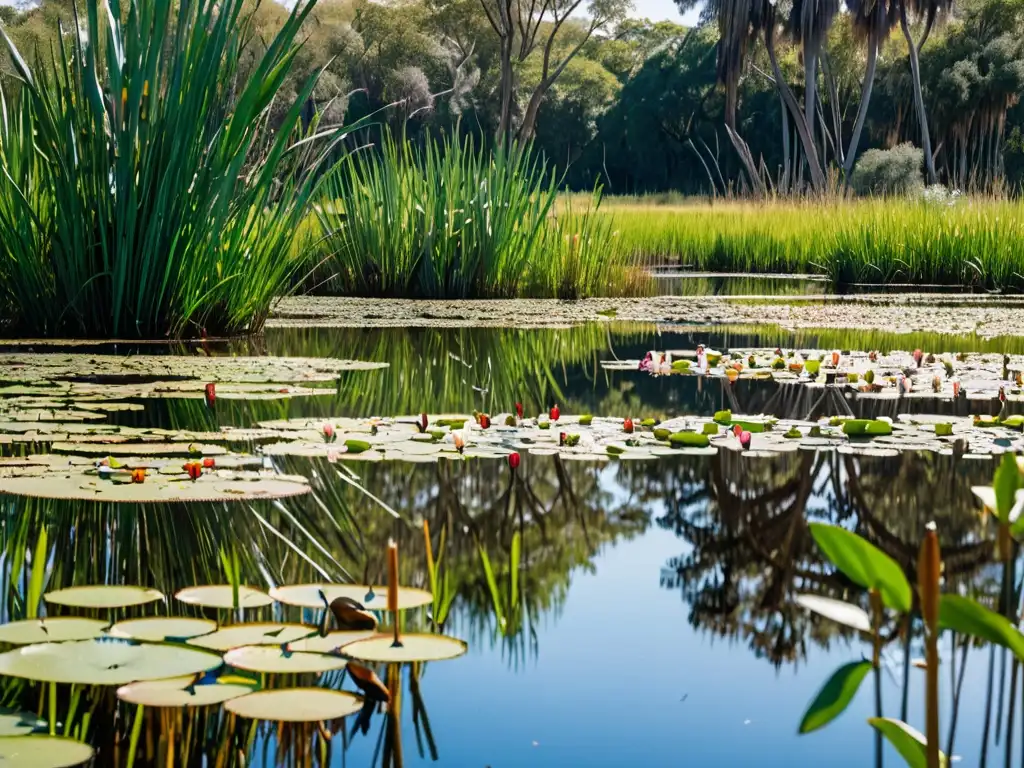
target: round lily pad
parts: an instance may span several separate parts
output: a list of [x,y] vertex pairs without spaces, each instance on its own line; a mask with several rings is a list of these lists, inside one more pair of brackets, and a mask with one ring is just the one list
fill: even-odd
[[[271,588],[270,595],[276,600],[286,604],[310,608],[324,608],[324,602],[320,595],[321,590],[329,603],[339,597],[347,597],[362,604],[367,610],[387,610],[387,586],[327,584],[297,584]],[[432,593],[422,589],[406,587],[398,587],[398,609],[403,610],[414,608],[433,603]]]
[[0,643],[15,645],[25,645],[37,643],[92,639],[101,636],[107,626],[107,622],[81,617],[55,617],[40,619],[29,619],[0,625]]
[[234,667],[255,672],[277,674],[320,673],[343,668],[346,662],[343,658],[326,654],[297,651],[286,651],[278,647],[262,645],[234,648],[225,654],[225,662]]
[[64,453],[105,456],[119,455],[134,456],[192,456],[198,458],[219,455],[227,453],[227,449],[220,445],[187,443],[159,443],[151,442],[110,444],[86,442],[81,443],[57,442],[50,447],[54,453]]
[[401,646],[394,646],[392,634],[376,636],[370,639],[358,641],[346,646],[345,653],[352,657],[366,662],[399,663],[426,661],[436,661],[454,658],[463,655],[467,650],[467,644],[460,640],[442,635],[424,634],[405,634],[401,636]]
[[90,585],[66,588],[44,594],[44,600],[48,603],[86,609],[113,609],[140,605],[164,599],[164,595],[157,590],[138,586],[124,585]]
[[15,766],[19,768],[66,768],[82,764],[92,759],[94,754],[94,749],[85,743],[68,738],[55,736],[0,736],[0,764]]
[[174,678],[139,682],[120,687],[117,691],[118,698],[129,703],[159,708],[198,707],[218,704],[253,692],[253,687],[239,684],[214,682],[210,684],[192,685],[195,676],[185,676]]
[[315,627],[298,624],[276,623],[242,623],[221,628],[210,634],[188,639],[188,644],[219,651],[225,651],[243,646],[258,645],[284,645],[317,632]]
[[330,653],[352,642],[372,637],[377,633],[367,630],[341,630],[330,632],[322,637],[317,634],[288,643],[288,649],[292,651],[319,653]]
[[211,620],[185,617],[149,617],[119,622],[110,627],[109,632],[112,636],[151,642],[161,642],[167,640],[178,640],[191,638],[211,633],[217,629],[217,623]]
[[305,478],[294,476],[272,475],[241,479],[226,479],[213,475],[204,475],[196,481],[149,474],[143,483],[117,482],[80,471],[67,473],[51,472],[41,476],[13,477],[0,477],[0,493],[26,497],[125,503],[155,503],[246,500],[284,498],[308,493],[309,487]]
[[363,702],[361,698],[351,693],[321,688],[288,688],[260,691],[228,701],[224,705],[226,710],[240,717],[277,722],[320,722],[341,718],[360,710]]
[[10,711],[5,709],[0,711],[0,737],[17,736],[26,736],[34,731],[38,720],[35,714],[27,712]]
[[216,668],[222,664],[221,656],[204,651],[179,645],[141,644],[121,639],[102,638],[98,639],[56,643],[47,643],[24,646],[0,655],[0,674],[46,682],[92,685],[123,685],[131,682],[194,674]]
[[[233,587],[229,585],[204,585],[182,589],[174,595],[177,599],[188,604],[211,608],[230,610],[235,608]],[[273,603],[273,599],[264,592],[249,586],[238,586],[238,608],[257,608],[264,607]]]

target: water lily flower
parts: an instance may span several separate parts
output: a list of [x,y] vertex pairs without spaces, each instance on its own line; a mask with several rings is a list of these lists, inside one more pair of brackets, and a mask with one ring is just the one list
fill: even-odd
[[732,430],[735,437],[739,438],[743,431],[742,426],[738,424],[734,424]]
[[954,379],[952,383],[953,389],[953,394],[954,398],[959,398],[961,389],[961,384],[958,379]]
[[557,403],[551,407],[549,414],[550,421],[557,422],[560,417],[560,411]]
[[923,357],[923,352],[919,348],[914,350],[913,354],[913,358],[917,367],[920,367]]
[[559,446],[565,446],[567,439],[567,432],[559,432]]
[[143,468],[136,468],[132,470],[131,477],[133,483],[143,483],[145,479],[146,474],[146,470]]
[[523,405],[519,402],[515,402],[515,409],[517,418],[521,420],[523,417],[524,412]]
[[877,362],[878,356],[878,355],[877,351],[871,351],[868,355],[870,361],[873,362]]
[[832,367],[838,367],[840,360],[840,351],[832,351]]
[[643,359],[638,366],[638,370],[646,372],[650,372],[653,367],[653,352],[648,351]]
[[485,430],[489,428],[491,422],[488,414],[482,413],[478,415],[478,422],[481,428]]
[[740,433],[739,438],[740,443],[743,450],[749,449],[751,441],[751,433],[745,430]]
[[204,457],[202,464],[203,468],[210,469],[215,468],[215,462],[214,458],[210,457]]
[[941,391],[942,385],[942,381],[940,376],[934,376],[932,381],[933,391],[937,393]]
[[333,442],[336,438],[334,426],[329,422],[323,424],[322,428],[322,432],[324,436],[325,442]]
[[216,387],[215,383],[211,382],[206,384],[204,389],[205,393],[205,401],[207,406],[211,408],[214,404],[216,399]]
[[457,451],[461,454],[463,453],[465,446],[465,440],[462,430],[456,430],[451,433],[453,441]]
[[196,481],[202,474],[202,468],[200,462],[191,461],[183,465],[183,468],[186,472],[191,480]]
[[521,455],[517,452],[511,452],[507,458],[509,467],[513,471],[517,470],[519,466],[521,461]]
[[634,433],[634,424],[631,418],[627,417],[624,421],[623,428],[626,433]]
[[733,384],[738,380],[739,376],[739,371],[734,368],[730,368],[726,370],[726,376],[730,383]]

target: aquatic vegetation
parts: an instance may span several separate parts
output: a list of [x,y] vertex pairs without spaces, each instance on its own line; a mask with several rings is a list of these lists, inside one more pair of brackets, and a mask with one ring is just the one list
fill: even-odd
[[360,698],[350,693],[321,688],[285,688],[260,691],[226,701],[224,706],[227,711],[240,717],[275,722],[325,722],[348,716],[359,711],[364,703]]
[[[306,135],[301,112],[317,81],[311,77],[283,110],[272,110],[299,51],[297,35],[314,4],[296,4],[281,27],[265,45],[243,50],[254,31],[245,2],[145,3],[129,14],[112,13],[98,0],[88,0],[78,22],[65,26],[58,48],[31,67],[5,36],[19,83],[4,82],[2,105],[5,139],[0,145],[5,169],[0,220],[0,303],[15,314],[15,325],[33,334],[149,338],[258,331],[275,296],[285,293],[301,261],[288,253],[319,182],[318,169],[342,131],[314,125]],[[242,55],[254,55],[253,67],[238,80]]]
[[639,278],[626,279],[630,266],[617,249],[612,222],[591,209],[555,211],[557,179],[528,145],[476,148],[470,139],[437,141],[428,137],[421,147],[386,133],[379,151],[356,152],[343,159],[327,178],[325,201],[317,210],[322,237],[314,253],[315,269],[309,281],[320,291],[365,296],[448,298],[539,297],[573,298],[638,290]]
[[614,217],[623,250],[654,265],[674,263],[694,271],[823,275],[835,284],[871,283],[943,284],[1010,289],[1024,288],[1017,256],[1024,242],[1021,202],[975,199],[957,206],[936,206],[921,202],[901,202],[898,206],[884,200],[840,201],[835,203],[783,202],[760,205],[743,202],[677,207],[633,205],[606,199],[600,214]]

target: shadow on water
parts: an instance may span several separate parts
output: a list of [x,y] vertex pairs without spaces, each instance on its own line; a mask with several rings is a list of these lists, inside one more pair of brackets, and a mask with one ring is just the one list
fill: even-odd
[[[990,595],[997,587],[990,521],[978,515],[970,486],[990,483],[994,462],[920,452],[878,459],[805,450],[762,460],[723,450],[715,456],[594,464],[528,454],[514,473],[502,461],[354,464],[299,458],[280,459],[280,470],[310,477],[312,495],[275,502],[138,505],[89,504],[0,497],[0,538],[4,620],[60,611],[39,603],[40,593],[80,584],[143,584],[170,596],[183,587],[232,581],[259,586],[328,581],[381,582],[386,576],[386,542],[400,544],[400,583],[431,590],[434,602],[407,614],[405,630],[442,630],[469,642],[469,655],[459,662],[377,667],[397,703],[388,710],[312,726],[253,726],[216,708],[140,712],[116,700],[112,688],[60,686],[54,706],[61,732],[83,737],[99,749],[97,765],[126,765],[134,722],[142,722],[134,764],[165,765],[626,765],[643,749],[645,765],[818,765],[824,749],[834,765],[864,766],[872,757],[867,694],[824,734],[796,737],[800,714],[829,669],[859,648],[858,635],[795,605],[798,592],[849,599],[861,592],[824,560],[812,541],[807,523],[822,520],[854,530],[890,555],[910,577],[926,521],[938,523],[948,589]],[[372,374],[344,373],[333,396],[272,401],[149,400],[144,411],[111,414],[122,424],[201,429],[277,418],[508,409],[517,401],[535,413],[558,401],[565,412],[666,417],[721,409],[794,416],[809,403],[769,382],[707,380],[602,370],[600,360],[638,358],[651,348],[765,344],[758,334],[658,333],[651,327],[614,325],[542,331],[392,329],[272,331],[258,343],[260,353],[384,360],[391,368]],[[971,651],[966,688],[976,705],[960,716],[958,750],[971,765],[980,748],[985,650]],[[47,717],[46,685],[2,677],[3,704]],[[903,638],[887,637],[886,703],[895,713],[907,660]],[[246,612],[249,620],[317,622],[318,611],[278,605]],[[351,689],[343,674],[264,680],[268,688],[299,683]],[[224,614],[168,600],[154,611],[229,620]],[[619,737],[625,716],[645,725],[643,739]],[[911,719],[920,715],[921,683],[910,677]],[[900,405],[938,412],[943,405],[925,400]],[[155,612],[133,607],[103,620]],[[254,352],[245,344],[211,352]],[[854,409],[897,407],[864,401]]]

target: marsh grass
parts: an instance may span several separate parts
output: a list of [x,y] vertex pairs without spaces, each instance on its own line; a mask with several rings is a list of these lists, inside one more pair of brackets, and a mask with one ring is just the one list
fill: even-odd
[[421,147],[385,133],[380,147],[351,154],[331,172],[317,224],[304,223],[305,237],[315,245],[313,286],[324,292],[367,296],[445,298],[553,297],[566,298],[635,292],[642,280],[632,275],[614,234],[614,219],[597,215],[600,198],[597,190],[585,204],[556,211],[557,179],[529,146],[491,149],[475,147],[471,140],[426,140]]
[[249,72],[238,68],[253,35],[245,0],[203,0],[179,5],[171,0],[135,1],[121,9],[116,1],[86,0],[83,18],[68,19],[56,51],[31,66],[4,35],[19,80],[4,83],[0,107],[0,303],[14,313],[17,330],[43,335],[157,337],[241,332],[260,328],[274,296],[286,291],[298,261],[290,257],[292,240],[318,182],[313,170],[339,133],[327,130],[303,135],[299,116],[316,79],[312,78],[271,127],[271,107],[299,49],[295,38],[312,5],[297,3],[277,35],[261,47]]
[[992,289],[1024,290],[1024,203],[981,198],[939,201],[888,199],[753,203],[747,202],[701,203],[693,201],[664,204],[646,198],[608,198],[604,201],[600,212],[614,216],[625,254],[651,265],[676,265],[697,270],[718,272],[823,274],[836,284],[871,283],[902,283],[958,285]]

